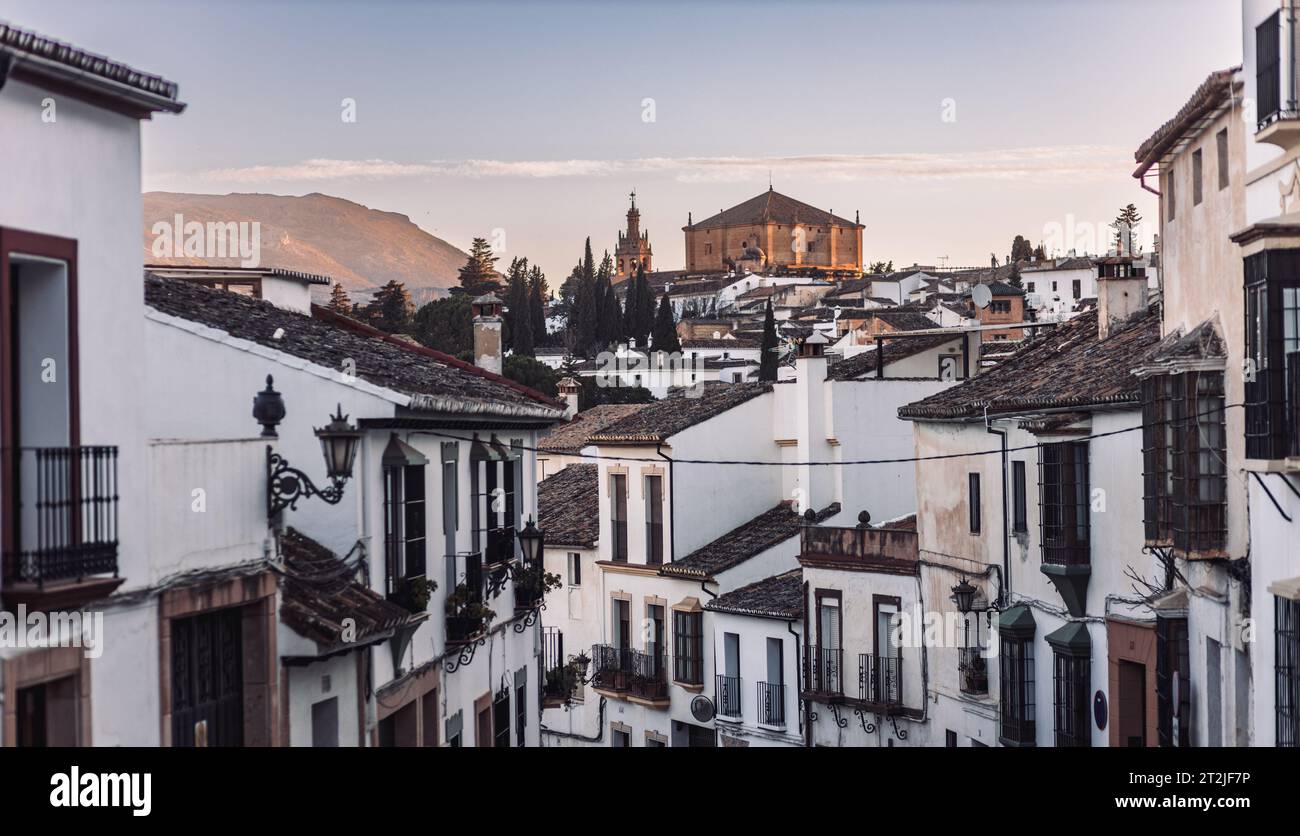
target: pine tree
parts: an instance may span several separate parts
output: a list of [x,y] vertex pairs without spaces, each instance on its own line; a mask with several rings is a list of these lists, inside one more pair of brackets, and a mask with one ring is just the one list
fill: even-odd
[[530,270],[528,278],[529,286],[529,309],[534,345],[547,345],[549,340],[546,323],[545,299],[547,296],[546,279],[539,266],[533,265]]
[[680,353],[681,346],[675,325],[673,312],[668,293],[666,292],[661,296],[654,324],[651,338],[653,351],[676,352]]
[[1143,220],[1135,205],[1131,203],[1122,209],[1114,221],[1109,225],[1116,231],[1114,241],[1117,253],[1121,255],[1137,255],[1133,242],[1133,232]]
[[495,271],[495,264],[498,259],[492,253],[491,247],[484,238],[474,238],[466,265],[459,270],[459,281],[464,291],[474,296],[499,289],[500,281]]
[[773,381],[777,379],[779,357],[778,350],[779,345],[772,304],[770,298],[766,305],[761,346],[761,352],[759,376],[759,381]]
[[340,283],[335,282],[332,287],[328,308],[334,312],[346,316],[351,316],[353,311],[353,307],[349,296]]
[[409,329],[414,308],[410,294],[401,282],[391,280],[376,292],[367,310],[373,325],[389,333],[406,333]]

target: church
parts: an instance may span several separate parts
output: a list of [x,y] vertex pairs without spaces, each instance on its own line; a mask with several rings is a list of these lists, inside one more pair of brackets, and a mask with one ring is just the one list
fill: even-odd
[[744,265],[755,272],[771,270],[856,274],[862,273],[862,223],[851,221],[782,194],[769,187],[768,191],[696,223],[689,218],[685,228],[686,272],[691,273],[720,272]]
[[627,228],[625,232],[620,232],[613,258],[615,271],[614,279],[616,283],[635,275],[639,266],[649,273],[652,269],[652,252],[647,233],[639,230],[640,213],[636,206],[636,192],[630,192],[631,206],[627,214]]

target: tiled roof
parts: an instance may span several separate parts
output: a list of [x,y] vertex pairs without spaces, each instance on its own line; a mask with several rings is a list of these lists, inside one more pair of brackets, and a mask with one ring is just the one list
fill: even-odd
[[544,533],[545,544],[593,548],[599,536],[599,519],[598,464],[571,464],[538,484],[538,508],[539,526]]
[[1226,357],[1224,342],[1219,331],[1217,315],[1185,332],[1180,328],[1168,334],[1147,353],[1143,363],[1151,365],[1174,365],[1207,361],[1223,361]]
[[777,291],[777,286],[773,285],[769,285],[754,288],[736,297],[739,300],[765,299],[774,295]]
[[424,620],[427,615],[412,613],[356,581],[357,569],[343,562],[327,548],[293,528],[289,528],[281,538],[281,553],[284,564],[282,599],[279,609],[280,620],[302,636],[329,650],[342,645],[346,620],[352,619],[356,642],[363,643],[368,639],[385,637],[398,627]]
[[178,85],[159,76],[142,72],[125,65],[56,40],[0,22],[0,53],[8,54],[17,59],[13,70],[17,76],[28,72],[46,74],[37,62],[47,62],[64,67],[68,76],[85,75],[147,94],[152,99],[150,109],[180,112],[186,106],[177,100]]
[[734,614],[794,620],[803,617],[804,608],[802,570],[796,569],[773,576],[723,594],[705,604],[706,609]]
[[889,324],[893,329],[902,331],[925,330],[937,327],[935,322],[917,309],[899,309],[880,309],[869,311],[869,316]]
[[770,391],[771,383],[714,383],[706,382],[691,388],[689,392],[666,398],[646,405],[636,412],[612,424],[592,437],[590,442],[600,444],[620,443],[655,444]]
[[996,280],[987,285],[993,296],[1024,296],[1024,290],[1004,281]]
[[735,225],[761,224],[770,222],[789,225],[797,223],[820,225],[834,224],[852,227],[861,226],[856,223],[769,189],[770,190],[685,228],[689,231]]
[[683,349],[756,349],[760,347],[758,343],[745,338],[729,338],[715,339],[710,338],[706,339],[687,339],[681,341]]
[[889,339],[884,340],[883,349],[865,351],[837,363],[828,370],[827,379],[841,381],[853,380],[876,375],[879,361],[879,356],[882,352],[886,369],[890,364],[941,346],[945,344],[962,338],[961,333],[955,332],[950,335],[936,335]]
[[1138,174],[1142,173],[1176,143],[1179,137],[1207,115],[1215,111],[1230,93],[1234,77],[1242,67],[1238,66],[1211,73],[1173,117],[1156,130],[1135,152],[1135,160],[1139,165]]
[[[791,501],[787,500],[732,530],[681,559],[665,565],[660,570],[660,574],[700,578],[710,578],[721,572],[734,567],[754,556],[798,535],[804,523],[803,517],[796,511]],[[840,504],[833,503],[816,515],[816,522],[820,522],[839,512]]]
[[555,425],[538,444],[539,451],[557,454],[571,454],[579,451],[586,446],[590,437],[617,421],[634,413],[645,406],[645,404],[601,404],[575,414],[569,422]]
[[1140,365],[1144,353],[1159,340],[1160,315],[1158,303],[1113,330],[1107,339],[1099,340],[1096,310],[1077,315],[1042,337],[1026,341],[1023,348],[993,368],[965,382],[898,409],[903,418],[966,418],[982,416],[986,408],[990,414],[1049,408],[1071,408],[1110,404],[1135,404],[1139,399],[1139,381],[1131,372]]
[[353,374],[373,384],[410,395],[412,410],[554,421],[561,418],[563,405],[526,387],[430,349],[411,344],[313,305],[313,317],[279,308],[269,302],[183,280],[145,274],[145,302],[151,308],[308,361],[322,367],[338,370],[354,364]]

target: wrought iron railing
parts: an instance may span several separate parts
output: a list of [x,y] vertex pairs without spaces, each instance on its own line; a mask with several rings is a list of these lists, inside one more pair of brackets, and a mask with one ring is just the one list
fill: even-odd
[[805,648],[805,679],[806,689],[809,693],[826,696],[843,696],[843,650],[839,648],[828,648],[812,646]]
[[595,687],[611,691],[625,693],[641,699],[656,700],[667,698],[667,665],[663,653],[652,646],[647,652],[609,645],[593,645],[592,652],[594,676],[593,683]]
[[717,706],[717,711],[720,716],[731,718],[742,718],[742,712],[740,691],[741,683],[739,676],[716,675],[715,698]]
[[865,703],[887,706],[901,705],[902,701],[902,680],[901,676],[902,656],[884,656],[872,654],[859,654],[859,699]]
[[757,686],[757,703],[760,723],[771,726],[783,726],[785,722],[785,687],[783,683],[777,683],[759,682]]
[[960,690],[964,693],[975,695],[983,695],[988,693],[988,669],[983,649],[978,647],[958,648],[959,656],[958,670]]
[[117,575],[118,521],[117,447],[106,446],[80,446],[55,448],[18,448],[14,471],[17,477],[14,497],[6,497],[14,512],[13,544],[4,557],[4,576],[7,581],[44,583],[107,574]]

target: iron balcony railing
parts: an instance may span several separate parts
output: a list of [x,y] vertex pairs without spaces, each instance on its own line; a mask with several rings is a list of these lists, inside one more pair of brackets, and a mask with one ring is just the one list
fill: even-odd
[[843,683],[842,679],[843,657],[843,649],[812,646],[805,648],[805,681],[807,691],[812,694],[829,697],[843,696]]
[[1292,457],[1300,457],[1300,351],[1295,351],[1288,354],[1286,359],[1287,367],[1287,443],[1288,455]]
[[783,683],[777,683],[759,682],[757,686],[757,701],[760,723],[770,726],[785,726],[785,687]]
[[13,503],[14,527],[7,540],[3,571],[6,581],[43,583],[118,573],[118,495],[117,470],[118,448],[110,446],[79,446],[52,448],[18,448],[14,467],[16,491],[5,500]]
[[983,649],[978,647],[958,648],[959,656],[959,682],[960,690],[964,693],[975,695],[983,695],[988,693],[988,672],[987,663],[983,653]]
[[739,676],[716,675],[715,696],[718,714],[723,717],[738,719],[742,717],[742,712],[740,692],[741,682]]
[[593,645],[592,658],[595,671],[593,685],[598,688],[627,694],[641,699],[652,700],[666,699],[668,695],[667,670],[666,660],[662,652],[652,645],[646,652],[628,648],[609,645]]
[[901,656],[883,656],[871,654],[859,654],[859,699],[864,703],[883,706],[896,706],[902,704]]

